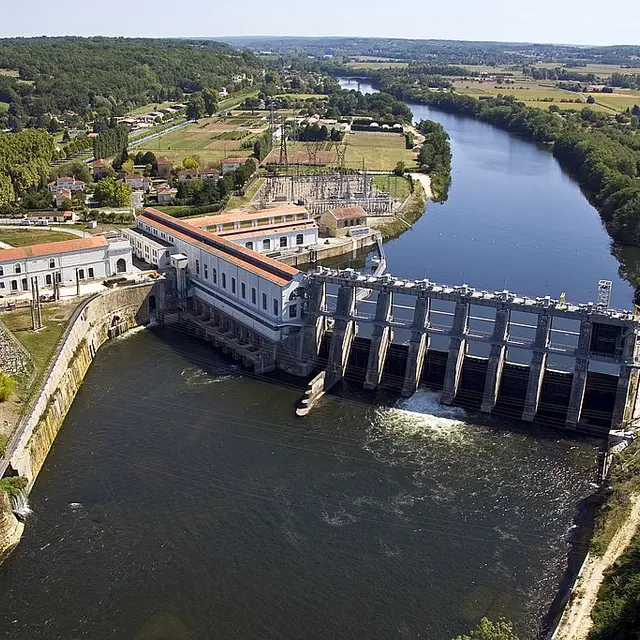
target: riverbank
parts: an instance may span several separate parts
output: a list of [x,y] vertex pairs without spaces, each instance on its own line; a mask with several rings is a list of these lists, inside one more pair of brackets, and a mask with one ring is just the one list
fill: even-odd
[[[162,287],[161,282],[145,282],[137,285],[104,291],[81,302],[73,314],[65,330],[60,343],[46,371],[44,379],[29,411],[23,415],[7,444],[5,454],[0,461],[0,477],[19,476],[25,478],[27,491],[33,486],[68,411],[97,351],[104,342],[125,332],[132,328],[150,322],[150,309],[160,303],[161,297],[156,295],[156,290]],[[0,520],[0,558],[4,557],[18,541],[22,531],[17,525],[15,515],[6,512]]]
[[603,582],[605,573],[624,552],[630,544],[640,525],[640,494],[632,497],[632,507],[629,516],[613,537],[604,554],[600,557],[590,553],[586,559],[571,592],[569,602],[552,637],[552,640],[586,640],[593,625],[591,617],[591,612],[597,600],[599,589]]
[[428,176],[424,174],[412,174],[412,176],[423,176],[415,180],[413,192],[407,199],[400,211],[392,216],[369,219],[370,225],[382,234],[383,241],[391,240],[412,229],[415,222],[425,213],[427,200],[431,195],[430,181]]

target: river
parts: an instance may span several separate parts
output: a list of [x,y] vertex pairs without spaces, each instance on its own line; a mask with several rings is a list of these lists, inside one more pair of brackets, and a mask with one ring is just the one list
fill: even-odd
[[[132,638],[387,638],[446,640],[469,629],[483,616],[509,616],[523,634],[531,631],[550,605],[564,571],[574,519],[580,502],[592,491],[598,442],[528,425],[485,417],[438,405],[437,395],[423,390],[407,401],[378,392],[376,405],[360,389],[347,387],[325,400],[303,421],[292,414],[301,392],[282,381],[256,380],[198,342],[170,331],[141,330],[109,343],[99,351],[30,497],[32,510],[21,545],[0,568],[0,636],[19,639]],[[416,116],[441,120],[452,136],[454,179],[448,203],[430,206],[414,229],[386,245],[390,271],[398,274],[497,289],[502,287],[533,294],[566,290],[569,299],[592,299],[597,278],[613,279],[614,304],[627,306],[632,292],[619,277],[598,217],[547,153],[487,126],[413,107]],[[568,232],[579,211],[579,236]],[[517,207],[516,184],[524,190]]]
[[[595,208],[589,204],[578,186],[561,168],[551,153],[485,123],[435,110],[417,103],[408,103],[415,120],[428,119],[441,123],[451,137],[452,163],[452,182],[447,203],[429,205],[426,213],[411,230],[386,245],[390,271],[399,277],[424,278],[447,284],[466,284],[491,291],[507,289],[518,293],[536,296],[549,295],[556,298],[564,290],[568,301],[585,302],[596,300],[598,279],[612,280],[612,307],[631,308],[634,290],[619,274],[620,263],[612,254],[612,243]],[[359,89],[364,93],[375,91],[369,83],[352,78],[340,80],[344,88]],[[638,250],[619,250],[633,264],[637,259]]]

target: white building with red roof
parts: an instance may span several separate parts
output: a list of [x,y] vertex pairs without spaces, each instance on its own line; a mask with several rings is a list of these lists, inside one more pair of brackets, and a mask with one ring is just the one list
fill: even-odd
[[132,272],[131,247],[129,241],[120,237],[91,236],[84,238],[75,238],[68,240],[0,250],[0,294],[4,295],[30,291],[33,277],[37,279],[39,288],[45,290],[52,287],[55,280],[63,286],[75,285],[77,277],[81,282],[103,279]]
[[72,177],[60,177],[49,183],[48,186],[50,192],[55,195],[62,189],[66,189],[74,193],[77,191],[84,191],[86,186],[85,182],[76,179]]

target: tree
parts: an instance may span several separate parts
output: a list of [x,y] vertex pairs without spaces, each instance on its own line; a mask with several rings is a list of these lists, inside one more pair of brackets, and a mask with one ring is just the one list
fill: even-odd
[[589,95],[586,102],[589,104],[593,104],[596,102],[594,97],[591,95]]
[[76,160],[76,161],[69,162],[59,166],[53,171],[51,173],[51,178],[54,179],[61,176],[69,176],[87,183],[91,181],[91,172],[87,164]]
[[398,176],[403,176],[405,171],[406,166],[404,162],[400,160],[401,161],[398,161],[394,170],[394,174]]
[[185,169],[195,169],[199,168],[200,164],[198,158],[194,155],[188,156],[183,159],[182,164]]
[[186,110],[186,115],[189,120],[197,120],[203,117],[205,113],[205,104],[204,100],[200,94],[194,94],[190,99],[187,105]]
[[493,622],[483,617],[478,626],[467,635],[458,636],[452,640],[519,640],[513,631],[512,623],[503,618],[499,619],[497,622]]
[[636,104],[631,108],[631,114],[635,116],[640,116],[640,105]]
[[129,158],[124,162],[122,163],[121,167],[121,171],[128,175],[134,173],[135,168],[133,159]]
[[211,89],[204,89],[202,92],[202,96],[206,113],[211,116],[216,112],[217,108],[217,104],[218,96],[216,92]]
[[122,182],[118,182],[112,178],[106,177],[99,181],[96,185],[94,192],[94,197],[100,206],[106,206],[121,207],[130,206],[132,190],[129,186]]

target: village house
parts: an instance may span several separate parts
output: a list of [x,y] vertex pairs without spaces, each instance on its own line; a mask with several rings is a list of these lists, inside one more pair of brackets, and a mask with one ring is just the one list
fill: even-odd
[[71,200],[72,194],[71,190],[67,188],[61,188],[56,192],[54,197],[55,203],[56,208],[61,208],[67,201]]
[[97,159],[92,164],[92,170],[93,180],[97,181],[107,176],[108,172],[109,165],[107,161],[103,159]]
[[156,187],[156,195],[158,204],[168,204],[175,197],[177,193],[177,189],[167,185]]
[[73,211],[69,210],[63,211],[55,211],[30,211],[25,214],[23,218],[34,224],[41,224],[72,223],[77,221],[77,214]]
[[221,164],[222,176],[235,170],[246,163],[247,158],[227,158],[222,160]]
[[207,179],[212,180],[218,180],[220,176],[218,171],[214,169],[192,169],[180,171],[177,175],[178,182],[190,182],[199,179],[203,180]]
[[357,234],[361,234],[363,229],[366,229],[367,219],[366,213],[362,207],[358,206],[351,206],[347,207],[341,207],[332,209],[323,213],[320,219],[320,233],[327,236],[334,237],[341,237],[354,235],[355,228],[358,228]]
[[66,189],[74,193],[77,191],[83,191],[86,185],[85,182],[76,179],[72,177],[60,177],[49,183],[48,186],[50,193],[57,194],[59,190]]
[[173,161],[168,158],[164,156],[156,158],[156,162],[158,174],[159,177],[165,178],[169,176],[171,171],[173,167]]
[[133,174],[125,177],[124,182],[134,190],[142,190],[146,192],[150,189],[153,181],[149,178],[140,174]]

